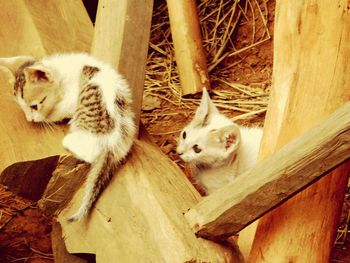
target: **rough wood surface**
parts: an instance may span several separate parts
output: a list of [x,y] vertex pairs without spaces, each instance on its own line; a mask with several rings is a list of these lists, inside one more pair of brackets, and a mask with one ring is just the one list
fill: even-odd
[[200,199],[199,195],[177,166],[161,153],[157,147],[143,138],[140,141],[136,141],[132,152],[123,166],[117,172],[98,200],[90,216],[79,222],[69,224],[66,219],[79,204],[84,189],[80,188],[67,209],[61,212],[58,219],[62,227],[67,248],[72,253],[95,253],[97,262],[113,262],[117,257],[120,262],[206,262],[240,262],[235,260],[230,250],[210,241],[198,238],[193,233],[184,217],[183,213],[196,204]]
[[89,262],[77,256],[76,256],[69,253],[68,252],[64,244],[64,241],[62,235],[62,230],[60,224],[54,220],[53,219],[51,236],[52,240],[52,248],[55,261],[55,262],[74,263],[84,263]]
[[186,213],[186,217],[194,231],[199,236],[211,239],[223,239],[235,234],[249,224],[267,212],[317,180],[327,172],[350,157],[350,101],[329,118],[289,144],[239,177],[235,181],[206,198],[196,206]]
[[93,32],[93,28],[90,20],[82,2],[75,0],[64,0],[60,1],[48,0],[38,0],[34,1],[28,0],[14,0],[10,1],[0,1],[0,21],[1,25],[0,32],[1,39],[0,56],[30,55],[39,56],[49,53],[68,51],[89,51],[91,38]]
[[96,19],[94,38],[92,46],[91,53],[103,60],[108,61],[128,80],[133,92],[133,103],[136,123],[139,124],[145,75],[146,59],[147,58],[150,32],[152,15],[153,1],[149,0],[142,1],[136,0],[100,0],[98,7]]
[[[107,188],[103,191],[90,215],[79,222],[68,223],[67,218],[79,205],[84,193],[84,186],[77,180],[69,181],[69,177],[78,176],[86,168],[84,164],[72,171],[72,167],[68,167],[66,160],[60,164],[49,186],[54,188],[46,190],[46,196],[51,197],[42,200],[44,204],[55,195],[60,201],[57,207],[52,201],[48,207],[53,211],[63,205],[62,198],[71,196],[71,187],[78,189],[68,207],[59,214],[58,219],[61,225],[67,249],[72,253],[91,253],[96,254],[96,262],[114,262],[116,258],[121,262],[239,262],[234,259],[234,254],[230,249],[206,240],[196,238],[184,218],[183,213],[201,199],[199,195],[178,167],[162,154],[160,150],[147,139],[143,133],[141,140],[136,140],[132,151],[126,161],[113,177]],[[138,2],[130,1],[100,1],[97,21],[92,50],[92,54],[106,61],[118,66],[118,70],[128,78],[129,82],[139,84],[132,87],[136,95],[142,97],[144,72],[144,67],[146,58],[138,55],[143,46],[148,46],[148,35],[144,33],[149,31],[149,24],[145,22],[151,20],[151,10],[144,11],[141,7],[151,8],[151,1]],[[67,178],[71,185],[59,183],[61,175]],[[119,22],[114,21],[117,16]]]
[[[350,17],[347,1],[334,1],[330,0],[316,1],[278,1],[276,6],[273,82],[269,107],[265,123],[265,132],[262,144],[261,157],[264,158],[326,117],[345,102],[349,100],[350,94],[349,72],[350,68],[348,60],[350,53],[349,39]],[[337,223],[347,183],[349,164],[345,164],[337,170],[326,176],[316,183],[264,217],[260,222],[253,249],[249,262],[255,263],[262,262],[328,262],[336,232]]]
[[[92,24],[81,1],[71,0],[56,1],[52,0],[12,0],[10,1],[0,1],[0,57],[6,57],[20,55],[30,55],[38,57],[51,53],[77,51],[90,51],[93,28]],[[0,141],[3,150],[0,154],[0,182],[8,186],[10,190],[20,195],[37,201],[44,191],[61,154],[67,154],[61,143],[65,130],[65,126],[45,127],[27,122],[21,109],[14,101],[12,88],[9,84],[9,72],[5,70],[0,70],[0,86],[2,97],[0,104],[1,109],[0,116]],[[53,247],[55,251],[60,251],[58,259],[54,262],[73,262],[66,259],[70,255],[65,254],[64,243],[60,242],[61,237],[59,232],[53,231],[52,235],[54,242]],[[56,201],[48,198],[48,200]]]
[[203,47],[199,21],[196,4],[196,0],[167,0],[167,4],[168,8],[172,37],[174,44],[176,62],[179,73],[182,90],[182,94],[185,95],[201,92],[202,88],[205,87],[210,91],[210,86],[207,66],[205,52]]
[[[30,55],[39,56],[58,51],[89,50],[92,34],[92,25],[81,1],[48,1],[44,0],[30,1],[16,0],[12,1],[0,1],[0,38],[1,42],[0,49],[0,56]],[[0,70],[0,86],[2,97],[0,104],[1,109],[0,114],[0,142],[3,150],[0,154],[0,172],[11,165],[11,172],[19,176],[27,177],[37,175],[44,171],[47,163],[47,173],[51,175],[53,163],[57,163],[57,159],[45,157],[66,153],[61,143],[64,133],[65,127],[58,125],[52,128],[45,128],[39,125],[27,122],[21,109],[14,101],[12,88],[9,84],[9,72],[5,70]],[[1,176],[2,183],[11,181],[5,178],[11,175],[7,173]],[[29,161],[36,160],[46,158],[39,163],[22,163]],[[29,183],[33,186],[33,179],[23,180]],[[24,185],[18,188],[25,189],[29,185]],[[16,178],[18,183],[22,178]]]

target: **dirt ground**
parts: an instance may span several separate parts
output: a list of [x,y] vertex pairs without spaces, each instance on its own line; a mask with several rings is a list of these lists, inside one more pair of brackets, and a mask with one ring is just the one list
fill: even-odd
[[[270,36],[263,29],[263,21],[258,20],[259,12],[253,4],[251,10],[248,5],[242,5],[242,14],[237,27],[232,34],[230,46],[234,50],[239,50],[264,39],[261,44],[254,45],[245,51],[240,52],[236,55],[228,56],[211,71],[212,86],[213,90],[212,95],[219,100],[221,94],[229,94],[227,100],[231,100],[230,86],[223,85],[222,79],[230,83],[238,83],[252,87],[258,94],[262,94],[259,103],[265,107],[271,81],[273,58],[273,42],[274,0],[260,0],[259,5],[265,19]],[[4,186],[0,185],[0,262],[53,262],[50,234],[51,230],[51,218],[46,217],[40,210],[34,202],[15,195],[9,191]],[[155,91],[152,85],[146,87],[145,94],[150,96],[144,101],[142,120],[145,126],[163,152],[167,155],[181,167],[184,167],[176,153],[176,141],[180,131],[192,115],[197,104],[199,96],[195,95],[182,99],[174,95],[173,90],[169,88],[170,84],[165,83],[167,87],[162,91]],[[335,247],[331,262],[350,262],[350,241],[348,236],[342,244]],[[264,118],[264,111],[259,108],[251,108],[252,112],[257,109],[259,113],[237,121],[249,125],[262,125]],[[233,110],[224,103],[220,109],[231,118],[237,116],[243,112]],[[350,202],[348,194],[347,197],[340,225],[345,228]],[[156,1],[154,23],[159,23],[159,16],[166,16],[166,13],[158,13],[162,7],[162,1]],[[156,46],[164,35],[158,35],[152,30],[151,43]],[[156,77],[154,73],[148,71],[145,83],[154,83]],[[155,49],[150,46],[150,57],[157,55]],[[208,55],[208,64],[212,63],[213,58]],[[252,27],[256,29],[252,40]],[[164,27],[168,26],[165,18]],[[153,65],[148,62],[148,69]],[[159,57],[160,61],[168,59]],[[176,81],[170,85],[178,85]],[[176,64],[172,69],[176,71]],[[197,1],[201,3],[210,1]],[[242,113],[249,113],[247,110]],[[253,26],[251,21],[255,21]]]

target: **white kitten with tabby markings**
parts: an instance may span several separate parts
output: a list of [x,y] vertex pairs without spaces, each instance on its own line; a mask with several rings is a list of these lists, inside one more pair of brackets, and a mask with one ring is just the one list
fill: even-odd
[[201,102],[192,121],[183,129],[180,135],[177,151],[181,159],[190,164],[194,173],[193,175],[195,182],[205,189],[206,194],[210,194],[216,190],[231,182],[240,174],[256,164],[258,155],[262,133],[262,128],[255,127],[251,128],[239,126],[218,111],[218,110],[210,99],[207,91],[204,87]]
[[71,119],[69,131],[63,140],[63,145],[78,158],[92,165],[87,177],[85,195],[78,211],[70,217],[69,221],[79,220],[89,211],[99,194],[109,181],[110,177],[120,163],[126,156],[130,150],[135,134],[135,128],[131,106],[131,93],[128,83],[109,65],[83,53],[61,54],[44,57],[38,60],[31,57],[24,57],[0,58],[0,65],[7,67],[12,73],[14,77],[14,96],[25,114],[27,121],[32,122],[57,122],[67,118]]

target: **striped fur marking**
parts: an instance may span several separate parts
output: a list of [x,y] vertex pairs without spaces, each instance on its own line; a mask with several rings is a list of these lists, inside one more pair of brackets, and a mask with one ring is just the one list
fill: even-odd
[[85,65],[82,70],[81,80],[82,84],[83,85],[85,85],[101,70],[97,67],[87,65]]
[[100,89],[97,85],[89,84],[82,88],[79,99],[79,105],[74,117],[74,121],[77,127],[95,134],[104,134],[108,133],[114,129],[115,125],[114,120],[109,114],[103,102],[102,95]]
[[19,93],[22,99],[24,98],[24,94],[23,90],[26,83],[26,81],[24,71],[25,68],[31,66],[36,62],[34,61],[30,61],[26,62],[19,67],[15,74],[14,93],[15,96]]

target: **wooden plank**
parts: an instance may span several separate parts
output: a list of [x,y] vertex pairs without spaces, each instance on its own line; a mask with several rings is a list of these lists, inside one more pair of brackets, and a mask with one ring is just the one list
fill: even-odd
[[185,214],[194,232],[199,236],[211,239],[219,239],[226,238],[236,233],[261,216],[320,178],[327,172],[350,157],[350,102],[348,102],[329,118],[289,144],[250,170],[240,176],[236,180],[219,191],[214,193],[206,198]]
[[[347,1],[337,1],[326,0],[314,2],[309,0],[300,2],[290,1],[277,1],[275,26],[273,84],[268,111],[264,127],[266,131],[262,142],[261,157],[265,157],[314,125],[322,120],[349,99],[350,95],[349,84],[349,75],[350,67],[347,61],[350,52],[349,41],[350,15],[347,8]],[[336,233],[336,227],[346,188],[349,168],[349,164],[345,164],[337,170],[326,176],[318,182],[260,220],[260,225],[254,243],[254,247],[249,262],[287,262],[291,260],[295,262],[328,262]]]
[[[0,38],[1,42],[0,49],[0,56],[30,55],[37,56],[43,56],[46,52],[51,53],[59,50],[60,52],[76,50],[78,45],[81,50],[89,50],[92,36],[92,26],[91,22],[81,23],[82,18],[89,19],[83,6],[80,1],[48,1],[44,0],[30,1],[15,0],[13,1],[0,1]],[[60,141],[64,135],[65,127],[56,125],[53,129],[45,128],[36,124],[27,122],[21,109],[13,100],[12,87],[8,84],[9,78],[8,72],[0,70],[0,87],[3,98],[0,103],[0,107],[3,109],[0,113],[0,142],[3,148],[8,150],[0,152],[0,171],[16,162],[41,159],[50,156],[66,153]],[[41,7],[41,19],[38,12],[33,12]],[[67,27],[68,24],[72,24],[77,27]],[[50,39],[42,42],[42,38]],[[51,31],[51,27],[58,29]]]
[[210,90],[210,85],[205,52],[203,47],[199,19],[195,0],[167,0],[170,23],[175,52],[176,62],[179,73],[182,91],[182,95],[186,95],[201,92],[202,88],[204,87]]
[[[107,188],[103,191],[90,215],[79,222],[69,223],[66,219],[80,203],[84,192],[84,186],[76,180],[70,181],[68,177],[77,176],[87,166],[83,164],[72,172],[72,167],[67,167],[65,161],[60,164],[52,182],[60,176],[67,178],[78,190],[67,208],[59,214],[58,219],[61,225],[67,249],[72,253],[96,253],[96,262],[113,262],[116,258],[121,262],[187,262],[191,261],[206,262],[240,262],[234,258],[235,254],[229,249],[209,241],[196,238],[183,216],[183,212],[198,202],[200,196],[177,166],[173,163],[142,133],[141,139],[136,141],[126,162],[115,174]],[[139,83],[133,87],[135,93],[142,95],[143,83],[140,76],[144,77],[144,67],[139,66],[145,64],[146,56],[141,60],[142,56],[130,53],[133,48],[135,53],[142,52],[142,46],[148,46],[148,40],[143,33],[148,31],[150,26],[146,23],[139,25],[139,21],[150,21],[151,15],[150,10],[144,11],[141,7],[151,8],[151,1],[138,2],[130,1],[100,1],[92,54],[115,65],[119,63],[118,69],[127,76],[130,83]],[[71,196],[72,191],[68,185],[63,183],[52,183],[47,191],[45,203],[51,198],[61,204],[65,202],[62,198]],[[51,209],[61,209],[61,205],[50,204]],[[132,29],[131,21],[140,27]],[[148,16],[135,18],[136,15]]]
[[62,235],[62,230],[60,224],[54,220],[53,219],[52,226],[51,238],[52,240],[52,249],[55,261],[55,262],[74,263],[85,263],[89,261],[83,259],[79,257],[68,253],[68,252],[64,244],[64,241]]
[[[93,28],[92,24],[81,1],[64,0],[60,1],[48,0],[13,0],[11,1],[0,1],[0,56],[5,57],[21,55],[30,55],[39,57],[48,53],[78,51],[90,51]],[[0,154],[0,182],[8,186],[10,190],[18,194],[37,201],[42,194],[58,161],[58,155],[67,153],[62,146],[61,141],[64,135],[65,127],[58,126],[47,128],[27,122],[19,106],[14,102],[12,88],[9,84],[10,74],[5,70],[0,71],[0,86],[2,97],[0,104],[1,109],[0,116],[0,141],[3,150]],[[55,258],[55,262],[69,262],[66,257],[73,258],[65,253],[64,243],[60,242],[60,237],[54,228],[54,247],[55,255],[59,254],[58,258]],[[55,200],[50,199],[53,203]]]
[[[120,262],[158,262],[162,263],[169,262],[173,263],[180,262],[242,262],[235,258],[239,258],[239,252],[234,253],[229,249],[212,242],[195,236],[184,217],[183,213],[196,204],[201,198],[197,192],[177,166],[161,153],[159,149],[141,134],[141,140],[136,140],[133,150],[126,162],[113,178],[110,184],[102,193],[89,217],[79,222],[68,223],[67,218],[78,206],[82,197],[84,189],[80,188],[68,207],[59,214],[58,219],[62,227],[64,238],[68,251],[72,253],[96,253],[96,262],[113,262],[117,257]],[[67,190],[66,186],[58,189],[63,197]]]
[[[98,7],[95,28],[95,33],[91,53],[103,60],[110,62],[128,81],[133,93],[133,105],[135,116],[136,124],[139,125],[142,102],[142,97],[144,85],[146,61],[148,50],[152,14],[153,0],[140,1],[136,0],[100,0]],[[110,54],[113,49],[113,55]]]
[[72,0],[49,1],[45,0],[23,0],[28,11],[32,22],[37,30],[40,42],[46,54],[61,52],[89,52],[93,33],[93,27],[90,19],[82,1]]

